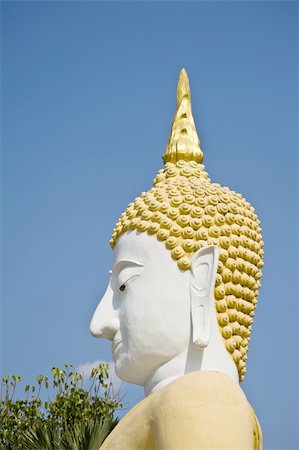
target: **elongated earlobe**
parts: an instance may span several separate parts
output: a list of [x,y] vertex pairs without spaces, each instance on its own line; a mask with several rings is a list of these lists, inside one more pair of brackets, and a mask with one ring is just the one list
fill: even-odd
[[190,286],[191,306],[192,340],[195,347],[205,348],[208,344],[210,335],[210,320],[214,299],[214,290],[216,274],[218,262],[218,248],[215,246],[209,246],[199,250],[198,250],[192,259]]

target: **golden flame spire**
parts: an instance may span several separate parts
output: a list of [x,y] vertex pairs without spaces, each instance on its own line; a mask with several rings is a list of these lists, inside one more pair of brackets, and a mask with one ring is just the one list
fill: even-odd
[[163,156],[164,163],[168,162],[175,163],[179,160],[191,161],[193,160],[199,163],[201,163],[203,159],[203,154],[200,148],[200,142],[197,133],[192,113],[190,88],[189,83],[189,79],[186,70],[183,68],[180,73],[177,89],[177,109],[173,120],[172,127],[168,143],[166,147],[166,151]]

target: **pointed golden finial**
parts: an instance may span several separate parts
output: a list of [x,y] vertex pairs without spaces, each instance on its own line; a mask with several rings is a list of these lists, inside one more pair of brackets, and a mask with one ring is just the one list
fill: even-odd
[[193,160],[199,163],[201,163],[203,159],[203,154],[200,148],[200,142],[197,133],[192,113],[189,80],[186,70],[183,68],[180,73],[177,89],[177,109],[173,120],[172,127],[168,143],[166,147],[166,151],[163,156],[164,163],[168,162],[175,163],[179,160],[191,161]]

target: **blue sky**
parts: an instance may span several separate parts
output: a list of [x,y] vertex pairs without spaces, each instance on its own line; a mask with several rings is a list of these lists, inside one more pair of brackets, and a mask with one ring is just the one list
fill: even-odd
[[[111,361],[111,344],[95,339],[89,334],[90,318],[107,282],[112,255],[108,242],[115,222],[128,203],[149,187],[158,169],[162,167],[162,158],[175,108],[175,92],[179,70],[185,66],[190,76],[194,115],[204,154],[206,168],[212,180],[240,192],[254,205],[262,223],[265,246],[265,267],[250,347],[246,378],[242,386],[262,425],[265,449],[298,449],[298,299],[295,281],[297,277],[297,154],[298,92],[297,3],[293,2],[111,2],[2,2],[2,359],[2,373],[18,373],[31,383],[37,373],[47,374],[52,366],[69,362],[76,366],[97,360]],[[139,401],[143,395],[140,388],[125,386],[127,407]]]

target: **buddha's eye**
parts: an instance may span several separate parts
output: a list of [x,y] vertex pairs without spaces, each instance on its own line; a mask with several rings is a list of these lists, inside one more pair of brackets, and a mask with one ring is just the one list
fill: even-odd
[[132,276],[125,281],[125,283],[121,284],[119,288],[118,288],[120,292],[124,292],[129,287],[132,282],[133,281],[140,275],[136,274]]
[[125,284],[122,284],[119,288],[119,289],[122,293],[124,291],[126,287]]

